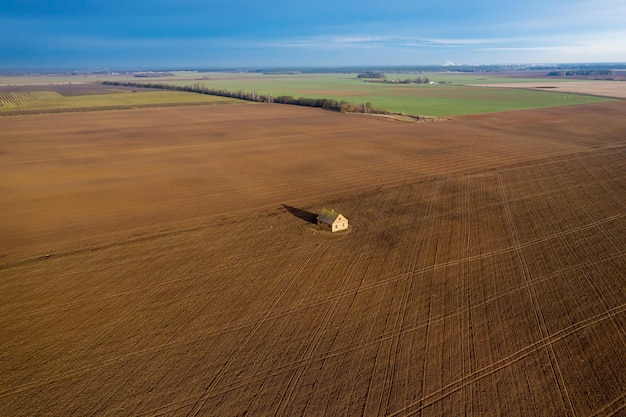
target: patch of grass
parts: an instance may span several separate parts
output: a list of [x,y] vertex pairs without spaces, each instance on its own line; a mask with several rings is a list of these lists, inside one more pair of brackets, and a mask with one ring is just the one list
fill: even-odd
[[409,86],[405,89],[395,87],[385,92],[373,95],[369,99],[373,105],[395,112],[405,112],[409,114],[415,114],[441,116],[449,116],[542,108],[607,101],[603,98],[541,91],[533,91],[518,89],[499,89],[483,87],[455,86]]

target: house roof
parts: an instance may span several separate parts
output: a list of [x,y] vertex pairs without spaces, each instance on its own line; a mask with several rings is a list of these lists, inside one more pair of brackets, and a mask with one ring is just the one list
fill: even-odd
[[333,224],[339,217],[344,217],[339,213],[334,211],[334,209],[328,209],[324,208],[321,213],[317,216],[317,220],[321,221],[321,222],[329,224]]

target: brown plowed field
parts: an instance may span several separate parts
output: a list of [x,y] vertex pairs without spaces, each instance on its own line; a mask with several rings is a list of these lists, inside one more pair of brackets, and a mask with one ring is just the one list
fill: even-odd
[[[0,119],[0,415],[265,416],[614,416],[626,414],[626,101],[466,117],[439,123],[412,123],[280,105],[200,107],[9,117]],[[318,230],[309,220],[324,206],[333,207],[351,220],[351,230],[334,235]]]
[[491,87],[510,88],[519,88],[577,94],[603,96],[622,99],[626,99],[626,82],[622,81],[602,81],[598,80],[590,81],[564,81],[560,80],[553,82],[542,80],[541,82],[533,83],[512,83],[486,84],[485,86]]

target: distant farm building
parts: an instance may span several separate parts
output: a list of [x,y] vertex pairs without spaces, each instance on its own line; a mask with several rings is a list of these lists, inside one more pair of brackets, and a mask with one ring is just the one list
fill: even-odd
[[317,225],[322,228],[329,231],[334,232],[348,229],[348,220],[343,215],[339,213],[334,211],[334,209],[328,209],[324,208],[321,213],[317,217]]

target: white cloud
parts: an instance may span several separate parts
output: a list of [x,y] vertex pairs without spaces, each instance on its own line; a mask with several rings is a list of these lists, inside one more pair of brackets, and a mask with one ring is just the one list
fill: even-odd
[[544,52],[549,53],[553,62],[566,62],[604,61],[621,62],[626,61],[626,30],[610,31],[591,34],[584,34],[563,36],[559,35],[545,38],[523,39],[516,45],[504,45],[480,48],[481,51],[496,52]]
[[341,36],[315,37],[285,40],[265,41],[259,44],[267,47],[328,48],[382,47],[412,48],[443,47],[464,47],[474,45],[480,45],[499,44],[515,40],[511,38],[494,38],[474,39],[452,38],[448,39],[444,38],[427,38],[400,36],[358,36]]
[[[373,36],[349,35],[305,38],[288,40],[265,41],[261,45],[270,48],[305,48],[323,50],[331,49],[336,50],[362,48],[384,48],[420,50],[453,48],[466,51],[469,55],[470,51],[491,52],[495,54],[501,52],[512,52],[529,53],[533,52],[552,53],[555,61],[560,61],[564,60],[581,62],[591,60],[622,62],[626,60],[626,30],[609,30],[598,32],[591,32],[544,34],[540,33],[527,35],[504,37],[483,37],[461,38],[396,36],[388,35]],[[547,56],[542,56],[542,62]]]

